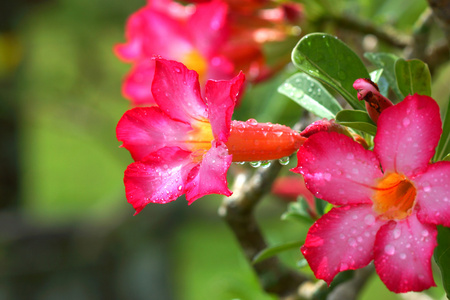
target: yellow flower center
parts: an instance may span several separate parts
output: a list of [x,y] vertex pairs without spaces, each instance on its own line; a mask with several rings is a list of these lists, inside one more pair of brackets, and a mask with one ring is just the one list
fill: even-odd
[[193,152],[193,157],[197,160],[201,160],[204,153],[206,153],[211,147],[211,143],[214,138],[212,131],[211,125],[209,121],[205,119],[202,119],[191,122],[192,130],[188,132],[187,138],[184,142],[186,143],[188,149]]
[[387,173],[385,176],[378,180],[377,185],[374,189],[375,191],[372,197],[375,212],[381,215],[382,219],[388,220],[397,219],[395,220],[403,219],[410,215],[415,204],[416,193],[416,189],[411,181],[408,180],[403,174],[393,173]]
[[207,70],[208,65],[206,60],[201,54],[201,53],[196,50],[193,50],[189,52],[184,56],[182,61],[187,68],[191,70],[195,70],[199,75],[199,78],[200,82],[205,81],[206,78],[205,78]]

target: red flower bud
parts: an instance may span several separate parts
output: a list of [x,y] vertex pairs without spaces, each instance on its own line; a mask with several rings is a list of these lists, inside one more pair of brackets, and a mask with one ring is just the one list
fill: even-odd
[[292,154],[297,151],[306,139],[296,131],[286,126],[277,124],[265,123],[259,123],[252,118],[245,122],[241,121],[232,121],[230,135],[226,144],[228,151],[232,156],[232,161],[236,162],[251,161],[259,161],[279,159]]

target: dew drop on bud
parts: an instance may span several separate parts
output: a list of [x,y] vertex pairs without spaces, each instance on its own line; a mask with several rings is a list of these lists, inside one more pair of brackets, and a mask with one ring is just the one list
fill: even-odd
[[246,163],[244,162],[233,162],[237,165],[243,165]]
[[261,161],[256,161],[248,163],[253,167],[256,168],[261,166]]
[[283,157],[279,159],[279,163],[282,165],[284,165],[284,166],[289,164],[290,160],[291,159],[287,156],[285,157]]
[[271,162],[269,161],[262,161],[260,165],[262,168],[268,168],[271,164]]
[[245,122],[251,125],[257,125],[257,121],[256,120],[251,118],[252,119],[249,119]]

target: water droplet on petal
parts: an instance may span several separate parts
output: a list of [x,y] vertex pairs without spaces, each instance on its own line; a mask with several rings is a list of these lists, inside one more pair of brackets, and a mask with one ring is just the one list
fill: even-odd
[[349,238],[348,243],[351,247],[355,247],[357,244],[356,240],[353,238]]
[[385,246],[384,250],[386,254],[390,255],[394,255],[395,253],[395,247],[392,245],[389,244]]
[[235,164],[239,165],[243,165],[246,163],[244,162],[234,162]]
[[354,158],[354,154],[352,153],[348,153],[347,156],[348,161],[349,160],[353,160]]
[[402,260],[406,259],[407,255],[405,253],[401,253],[399,256],[401,260],[402,258]]
[[424,237],[427,237],[429,234],[428,230],[424,229],[422,232],[422,236]]
[[370,226],[371,224],[372,226],[375,222],[375,217],[372,215],[367,215],[364,219],[365,224]]
[[398,228],[397,228],[393,230],[393,235],[394,239],[398,239],[399,238],[401,234],[401,230]]
[[182,185],[179,185],[178,188],[179,191],[183,190],[182,189]]
[[405,117],[402,122],[403,126],[407,127],[410,123],[410,119],[406,117]]
[[431,190],[430,184],[427,182],[423,182],[422,185],[424,192],[430,192]]

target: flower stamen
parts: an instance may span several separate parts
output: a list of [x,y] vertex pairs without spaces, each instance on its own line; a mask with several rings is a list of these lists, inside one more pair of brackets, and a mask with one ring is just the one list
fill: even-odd
[[410,215],[415,204],[416,193],[416,189],[411,181],[408,180],[403,174],[395,173],[387,173],[384,177],[379,180],[377,186],[373,188],[375,191],[372,197],[374,205],[374,211],[381,215],[382,218],[388,220],[397,219],[395,220],[403,219]]

